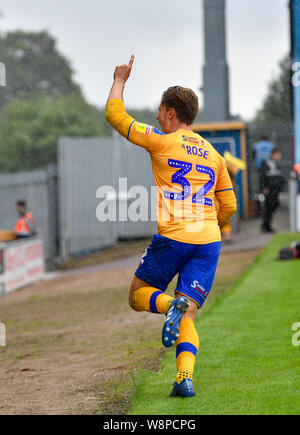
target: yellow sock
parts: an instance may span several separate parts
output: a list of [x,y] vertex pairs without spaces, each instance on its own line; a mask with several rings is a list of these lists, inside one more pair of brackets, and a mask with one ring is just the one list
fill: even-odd
[[133,303],[135,311],[148,311],[148,312],[164,314],[167,313],[171,303],[174,298],[173,298],[159,290],[153,287],[143,287],[134,292],[133,299]]
[[196,358],[197,351],[199,346],[199,340],[197,332],[195,328],[194,323],[191,319],[185,317],[181,319],[180,328],[180,334],[179,338],[176,343],[176,355],[177,373],[176,382],[179,383],[183,380],[187,378],[192,379]]

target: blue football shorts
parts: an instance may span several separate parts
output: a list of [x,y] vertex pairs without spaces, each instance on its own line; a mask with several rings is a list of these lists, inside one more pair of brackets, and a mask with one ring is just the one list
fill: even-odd
[[138,278],[146,282],[151,286],[159,289],[164,292],[171,281],[177,273],[179,274],[175,293],[178,292],[195,301],[201,307],[204,303],[212,287],[216,270],[221,247],[221,241],[203,245],[192,244],[179,242],[157,234],[155,234],[149,246],[145,251],[142,257],[141,262],[135,273]]

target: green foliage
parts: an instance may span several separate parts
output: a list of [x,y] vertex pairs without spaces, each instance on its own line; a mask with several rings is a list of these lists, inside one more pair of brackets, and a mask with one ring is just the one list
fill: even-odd
[[37,32],[27,32],[19,30],[0,35],[0,44],[1,62],[5,62],[6,68],[7,82],[6,87],[1,89],[0,98],[0,108],[10,101],[14,99],[29,97],[42,94],[49,96],[54,96],[67,95],[75,91],[80,92],[79,86],[73,80],[73,71],[68,60],[57,50],[55,39],[47,31]]
[[61,136],[88,136],[111,135],[111,127],[106,123],[104,110],[99,110],[85,102],[80,87],[73,81],[73,71],[69,62],[57,49],[55,40],[47,31],[35,32],[27,32],[19,30],[0,35],[0,43],[1,61],[6,64],[7,86],[0,89],[0,172],[37,169],[56,162],[57,142]]
[[268,123],[281,122],[287,122],[292,120],[292,96],[291,73],[291,61],[289,55],[280,62],[280,69],[279,76],[270,83],[267,95],[263,103],[262,107],[257,113],[254,120],[256,122]]
[[158,121],[156,120],[156,116],[158,112],[158,110],[153,110],[145,108],[146,109],[134,109],[126,108],[127,112],[135,119],[139,122],[145,123],[154,126],[158,128],[160,128]]
[[[105,119],[105,108],[98,109],[86,103],[79,86],[73,81],[73,71],[69,61],[58,51],[55,40],[47,31],[35,32],[27,32],[19,30],[0,35],[0,44],[1,62],[6,63],[7,85],[1,88],[0,95],[0,172],[23,171],[41,168],[51,163],[56,163],[57,141],[62,136],[112,136],[112,129]],[[136,120],[160,127],[156,119],[156,112],[148,109],[134,110],[127,110]]]
[[196,322],[200,343],[195,370],[194,381],[197,397],[190,399],[172,398],[168,396],[172,387],[172,377],[176,375],[175,358],[175,350],[168,352],[160,373],[146,371],[140,376],[136,385],[136,392],[131,410],[132,414],[160,415],[237,414],[294,414],[298,415],[300,407],[300,379],[299,348],[292,346],[292,325],[300,321],[299,314],[300,295],[299,288],[299,260],[283,262],[276,261],[278,250],[299,237],[295,234],[280,234],[274,238],[254,264],[230,291],[215,302]]
[[97,110],[85,102],[79,93],[53,99],[42,97],[34,99],[26,99],[16,100],[6,105],[1,114],[0,119],[0,172],[9,172],[21,170],[30,170],[40,168],[56,161],[58,139],[62,136],[81,136],[85,137],[94,136],[100,136],[101,130]]

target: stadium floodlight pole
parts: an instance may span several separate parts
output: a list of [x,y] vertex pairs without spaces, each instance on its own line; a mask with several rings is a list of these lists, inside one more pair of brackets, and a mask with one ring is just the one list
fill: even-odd
[[[300,163],[300,73],[299,75],[300,67],[300,0],[290,0],[291,24],[291,41],[292,63],[293,75],[292,79],[293,95],[293,105],[294,127],[294,141],[295,147],[294,157],[295,169]],[[300,231],[300,182],[298,182],[298,186],[295,186],[295,181],[291,180],[290,185],[290,214],[291,218],[290,221],[291,231]]]
[[[1,61],[1,56],[0,58],[0,85],[1,87],[5,87],[6,85],[6,67],[4,63],[2,62]],[[0,10],[0,20],[2,17],[2,13]]]
[[205,64],[203,68],[203,87],[204,107],[203,120],[209,122],[226,121],[230,119],[229,86],[229,70],[227,62],[226,49],[226,19],[225,14],[226,4],[226,0],[204,0],[203,4],[204,12],[204,30],[205,52]]

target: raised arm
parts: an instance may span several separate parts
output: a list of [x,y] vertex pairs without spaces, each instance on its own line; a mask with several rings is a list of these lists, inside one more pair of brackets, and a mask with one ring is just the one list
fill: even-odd
[[166,147],[164,134],[159,131],[155,128],[149,125],[138,122],[127,113],[124,106],[123,95],[125,84],[129,77],[131,72],[134,60],[134,55],[132,55],[128,64],[124,64],[116,67],[114,73],[114,80],[106,105],[106,118],[112,127],[131,142],[146,149],[149,153],[161,152]]
[[124,64],[116,67],[114,73],[114,80],[108,99],[108,101],[115,99],[122,100],[123,102],[123,93],[126,81],[127,81],[130,75],[132,68],[135,56],[133,55],[132,54],[130,60],[128,64]]

